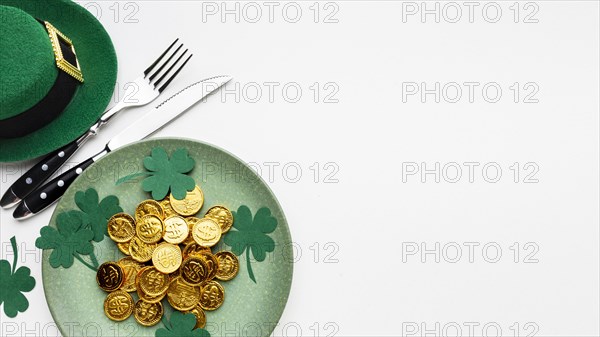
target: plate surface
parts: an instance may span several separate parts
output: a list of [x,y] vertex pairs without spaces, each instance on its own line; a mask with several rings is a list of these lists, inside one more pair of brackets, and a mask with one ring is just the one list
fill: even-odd
[[[251,259],[251,267],[257,283],[250,280],[245,251],[239,258],[240,268],[237,277],[230,281],[221,283],[225,289],[225,302],[217,311],[206,311],[207,324],[206,329],[214,336],[230,335],[243,336],[269,336],[282,315],[290,291],[293,269],[293,256],[290,232],[283,212],[275,197],[263,180],[237,158],[222,150],[197,141],[178,139],[153,139],[130,145],[111,153],[97,162],[86,171],[72,184],[58,204],[49,225],[56,228],[56,218],[58,213],[78,209],[74,201],[75,192],[95,188],[101,199],[109,195],[116,195],[125,213],[133,214],[137,203],[150,198],[150,193],[142,191],[141,178],[116,186],[115,182],[120,178],[133,173],[145,171],[142,162],[144,157],[149,156],[152,148],[160,146],[170,154],[178,148],[186,148],[196,163],[195,168],[189,174],[203,190],[205,198],[204,204],[198,216],[203,215],[213,205],[221,204],[236,212],[240,205],[247,205],[254,215],[260,207],[268,207],[278,223],[276,230],[268,235],[275,241],[275,249],[261,262]],[[143,327],[136,322],[133,316],[122,322],[113,322],[106,317],[103,310],[103,303],[107,294],[97,286],[94,272],[76,260],[70,268],[53,268],[49,263],[50,250],[44,250],[42,263],[43,283],[48,305],[55,321],[64,337],[85,336],[155,336],[155,330],[165,327],[162,322],[153,327]],[[106,236],[100,243],[94,242],[94,251],[99,263],[118,260],[124,256],[110,238]],[[232,250],[221,241],[212,251]],[[165,316],[169,317],[172,311],[167,301],[163,300]]]

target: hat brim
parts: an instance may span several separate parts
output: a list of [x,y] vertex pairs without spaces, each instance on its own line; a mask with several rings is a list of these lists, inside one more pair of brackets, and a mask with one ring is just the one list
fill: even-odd
[[107,107],[112,96],[117,76],[117,57],[110,37],[100,22],[89,12],[78,4],[68,0],[0,0],[0,4],[20,8],[34,17],[51,23],[73,41],[82,73],[84,78],[84,82],[75,94],[71,102],[63,112],[52,122],[40,129],[26,136],[10,139],[0,139],[0,162],[11,162],[31,159],[48,153],[72,141],[81,135],[97,120]]

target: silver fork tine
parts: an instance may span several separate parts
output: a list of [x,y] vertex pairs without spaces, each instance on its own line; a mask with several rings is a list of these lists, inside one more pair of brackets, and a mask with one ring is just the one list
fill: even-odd
[[149,81],[152,82],[153,80],[164,68],[172,59],[179,51],[183,46],[183,44],[181,44],[175,51],[159,68],[156,72],[149,77]]
[[177,70],[167,81],[163,86],[159,88],[159,92],[162,92],[171,82],[178,74],[183,68],[187,63],[193,55],[194,54],[190,54],[190,55]]
[[188,49],[186,49],[177,59],[168,69],[168,70],[164,72],[164,73],[154,84],[154,88],[156,88],[162,81],[171,71],[178,63],[182,58],[188,51]]
[[153,62],[144,72],[144,79],[160,61],[168,52],[178,41],[180,39],[178,38],[159,56],[160,57]]

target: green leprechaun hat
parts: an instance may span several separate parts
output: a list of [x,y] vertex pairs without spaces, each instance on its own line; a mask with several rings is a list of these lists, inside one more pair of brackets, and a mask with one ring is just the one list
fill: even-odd
[[0,0],[0,162],[25,160],[46,154],[74,140],[88,129],[99,117],[106,108],[112,95],[116,81],[117,67],[116,55],[110,37],[96,18],[81,6],[69,0]]

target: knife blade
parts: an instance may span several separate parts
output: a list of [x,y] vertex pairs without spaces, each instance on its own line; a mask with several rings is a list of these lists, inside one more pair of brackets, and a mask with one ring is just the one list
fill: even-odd
[[193,83],[170,97],[155,107],[150,107],[148,112],[114,137],[106,144],[103,150],[55,178],[25,197],[17,206],[13,214],[14,219],[25,219],[39,213],[59,199],[76,178],[88,167],[108,153],[128,144],[148,137],[162,128],[201,100],[221,87],[232,79],[230,76],[216,76]]

